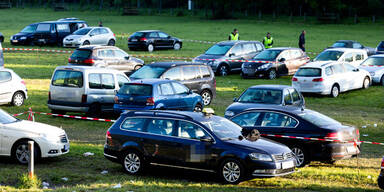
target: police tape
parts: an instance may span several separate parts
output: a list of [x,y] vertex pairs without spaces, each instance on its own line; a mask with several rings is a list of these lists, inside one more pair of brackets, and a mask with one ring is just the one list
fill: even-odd
[[115,122],[116,120],[107,119],[99,118],[88,117],[82,116],[68,115],[58,114],[50,113],[40,112],[26,111],[26,112],[15,114],[12,115],[15,116],[19,116],[25,114],[33,115],[35,114],[44,115],[60,117],[76,119],[87,120],[95,121],[110,122]]

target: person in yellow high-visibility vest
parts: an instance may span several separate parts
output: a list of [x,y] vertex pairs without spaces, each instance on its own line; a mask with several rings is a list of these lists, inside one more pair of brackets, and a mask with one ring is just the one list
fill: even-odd
[[231,32],[229,36],[229,40],[240,40],[239,34],[237,29],[236,28],[232,31],[234,32]]
[[266,37],[264,37],[263,42],[263,44],[266,49],[272,48],[273,42],[273,38],[272,38],[270,33],[268,32]]

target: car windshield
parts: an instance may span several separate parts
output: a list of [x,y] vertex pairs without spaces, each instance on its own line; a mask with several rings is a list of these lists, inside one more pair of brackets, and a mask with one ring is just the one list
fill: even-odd
[[205,125],[218,137],[223,140],[226,140],[235,139],[242,135],[241,130],[242,132],[242,128],[238,125],[227,119],[220,117],[216,116],[212,116],[214,117],[211,117],[211,121],[201,122]]
[[321,69],[319,68],[299,68],[295,75],[295,76],[306,77],[320,77],[321,75]]
[[78,30],[77,30],[72,34],[77,35],[84,35],[88,33],[92,28],[83,28]]
[[332,125],[341,125],[341,123],[329,117],[317,112],[309,110],[306,110],[302,113],[298,114],[300,117],[320,127],[322,127]]
[[152,94],[152,85],[140,84],[133,83],[131,84],[125,84],[123,87],[122,86],[118,92],[118,94],[130,95],[145,96],[151,96]]
[[337,61],[343,54],[343,52],[342,51],[338,51],[326,50],[328,51],[324,51],[317,56],[314,60],[315,61]]
[[37,26],[35,23],[34,25],[30,25],[26,26],[22,31],[21,29],[21,33],[32,33],[36,31]]
[[361,64],[363,66],[384,66],[384,57],[370,57]]
[[265,50],[261,52],[252,59],[259,60],[272,61],[276,60],[276,57],[280,54],[282,50]]
[[207,55],[225,55],[232,46],[230,45],[223,45],[217,44],[215,45],[214,45],[208,49],[205,53]]
[[164,67],[154,66],[146,65],[142,67],[137,71],[135,72],[130,76],[130,78],[139,79],[143,79],[158,78],[163,74],[165,70],[167,70],[168,69]]
[[331,47],[338,48],[346,47],[346,43],[342,42],[338,42],[334,43]]
[[280,104],[282,100],[282,91],[280,90],[260,89],[261,88],[249,88],[242,94],[238,100],[238,102],[245,103],[254,103],[273,104]]
[[15,118],[4,111],[0,109],[0,123],[5,124],[12,123],[16,121],[17,121],[19,120]]

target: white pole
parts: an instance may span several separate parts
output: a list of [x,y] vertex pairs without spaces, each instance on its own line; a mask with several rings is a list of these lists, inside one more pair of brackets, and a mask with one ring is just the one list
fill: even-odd
[[28,141],[29,157],[28,162],[28,166],[29,178],[33,178],[34,176],[34,141]]

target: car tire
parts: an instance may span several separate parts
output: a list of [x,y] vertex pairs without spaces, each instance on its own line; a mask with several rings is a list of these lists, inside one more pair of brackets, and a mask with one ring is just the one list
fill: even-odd
[[134,71],[135,71],[139,70],[142,66],[143,65],[137,65],[134,67]]
[[379,188],[383,190],[384,190],[384,177],[380,175],[378,178],[378,182],[377,180]]
[[115,44],[115,40],[111,39],[112,40],[109,40],[107,45],[110,46],[114,46]]
[[194,108],[193,111],[196,112],[202,112],[203,108],[203,106],[199,103],[197,103]]
[[92,117],[99,117],[101,113],[101,106],[99,104],[95,103],[93,104],[91,104],[88,110],[87,115],[87,116]]
[[331,89],[331,91],[330,95],[334,98],[338,97],[339,93],[340,95],[340,90],[338,85],[333,85]]
[[370,81],[369,77],[365,77],[363,81],[363,85],[362,88],[364,89],[368,89],[370,85]]
[[228,66],[229,65],[223,64],[219,66],[217,70],[217,73],[221,76],[225,76],[229,74],[230,70]]
[[206,89],[202,91],[200,95],[201,95],[203,102],[204,106],[210,105],[210,104],[212,101],[212,97],[213,97],[211,92],[208,90]]
[[223,182],[229,184],[236,184],[240,183],[243,179],[245,175],[245,170],[242,164],[237,160],[232,158],[227,158],[229,159],[226,159],[221,163],[219,168],[218,173]]
[[12,97],[12,105],[16,106],[20,106],[24,104],[24,102],[25,98],[23,93],[18,91],[17,93],[16,91]]
[[131,175],[137,175],[141,173],[142,173],[146,166],[145,160],[144,159],[141,153],[140,153],[135,150],[129,150],[125,152],[121,159],[121,162],[123,167],[125,171],[126,172]]
[[181,48],[180,42],[179,44],[178,42],[174,44],[173,47],[174,50],[180,50]]
[[296,158],[296,166],[299,167],[303,167],[310,162],[309,157],[307,152],[303,147],[299,146],[292,146],[291,149]]
[[[19,141],[13,145],[11,155],[14,160],[20,164],[28,164],[29,155],[28,142],[29,140],[21,140],[23,141]],[[34,161],[37,162],[40,158],[40,149],[36,142],[34,142]]]
[[90,43],[87,39],[86,41],[84,41],[82,45],[84,46],[85,45],[90,45]]
[[268,79],[276,79],[277,77],[277,73],[275,69],[270,69],[268,72]]
[[149,44],[147,47],[148,52],[153,52],[154,50],[154,48],[153,44]]

